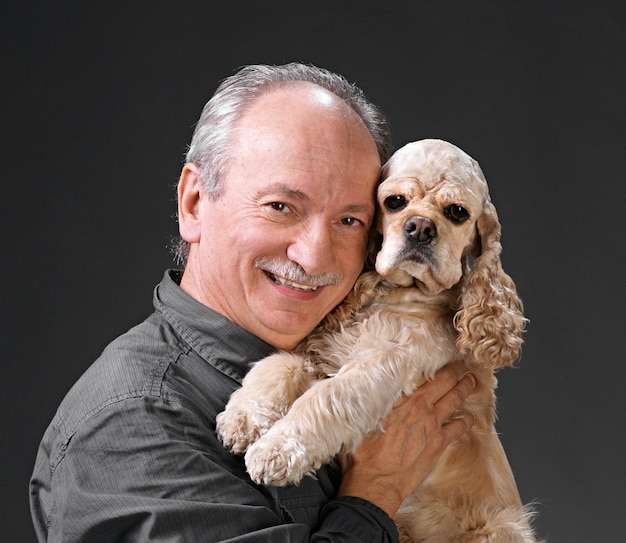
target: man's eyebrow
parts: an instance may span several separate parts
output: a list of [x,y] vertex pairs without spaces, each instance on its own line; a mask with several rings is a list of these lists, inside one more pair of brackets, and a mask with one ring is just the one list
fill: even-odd
[[[262,191],[258,191],[257,196],[261,196],[271,194],[283,195],[283,196],[304,201],[310,201],[311,197],[306,193],[283,183],[278,182],[264,187]],[[352,203],[345,206],[342,210],[343,213],[355,213],[372,214],[374,211],[374,205]]]
[[264,195],[276,193],[291,197],[297,199],[306,200],[310,199],[307,194],[299,190],[293,188],[283,183],[276,183],[271,185],[263,187],[263,190],[256,193],[259,195]]
[[374,206],[367,205],[363,204],[350,204],[344,208],[344,212],[357,213],[366,213],[364,214],[372,213],[374,209]]

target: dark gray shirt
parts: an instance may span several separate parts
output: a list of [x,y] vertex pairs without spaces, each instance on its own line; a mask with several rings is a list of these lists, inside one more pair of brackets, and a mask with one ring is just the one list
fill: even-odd
[[39,541],[89,543],[122,541],[189,542],[221,541],[244,542],[336,541],[397,542],[397,531],[391,519],[372,503],[355,498],[334,498],[340,474],[330,466],[320,469],[316,479],[307,478],[298,486],[279,488],[255,485],[246,474],[242,458],[227,452],[216,437],[215,419],[248,370],[250,363],[269,355],[273,348],[186,294],[178,285],[179,274],[168,271],[154,293],[155,312],[145,321],[110,344],[65,397],[44,436],[39,449],[30,486],[31,510]]

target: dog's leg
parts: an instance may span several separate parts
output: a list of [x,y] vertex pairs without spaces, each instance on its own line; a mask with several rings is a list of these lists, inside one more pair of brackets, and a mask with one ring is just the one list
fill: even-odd
[[[246,455],[246,465],[249,473],[256,482],[277,485],[294,484],[332,459],[339,453],[352,451],[367,434],[380,428],[402,393],[411,394],[422,378],[431,379],[435,372],[456,355],[451,327],[444,324],[437,327],[438,334],[431,333],[434,319],[413,319],[407,323],[407,315],[400,312],[379,310],[357,326],[347,329],[341,334],[329,336],[325,352],[340,360],[337,365],[340,369],[335,376],[317,382],[296,401],[286,415],[280,420],[260,439],[248,448]],[[446,329],[449,336],[445,341],[440,338]]]
[[297,484],[305,475],[310,474],[343,450],[350,451],[369,433],[381,427],[383,421],[391,411],[393,405],[402,392],[398,379],[383,371],[369,372],[355,366],[352,371],[341,371],[337,376],[318,382],[293,404],[289,412],[270,429],[265,435],[249,448],[246,454],[246,465],[251,478],[259,483],[276,485]]
[[310,385],[317,375],[306,358],[300,354],[286,353],[277,353],[257,363],[245,377],[242,387],[233,393],[224,411],[216,417],[217,431],[226,448],[237,454],[243,454],[248,447],[263,435],[288,411],[292,404]]

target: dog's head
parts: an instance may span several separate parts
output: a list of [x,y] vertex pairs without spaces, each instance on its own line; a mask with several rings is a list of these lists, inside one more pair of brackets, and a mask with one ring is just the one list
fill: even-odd
[[417,285],[428,294],[436,294],[457,284],[462,277],[464,256],[477,247],[477,222],[488,204],[487,184],[477,162],[452,144],[439,140],[423,140],[406,145],[396,152],[383,168],[383,181],[378,190],[379,216],[378,228],[383,237],[383,245],[376,259],[376,270],[387,279],[403,286]]
[[408,144],[397,151],[382,169],[383,180],[378,190],[379,217],[377,227],[383,238],[382,247],[376,257],[375,267],[378,273],[390,281],[402,286],[416,286],[429,295],[435,295],[458,285],[461,293],[454,322],[459,332],[459,348],[476,359],[496,367],[512,364],[518,356],[522,341],[521,335],[526,323],[513,281],[502,269],[500,258],[500,226],[495,208],[490,200],[487,183],[477,162],[459,148],[445,141],[428,139]]

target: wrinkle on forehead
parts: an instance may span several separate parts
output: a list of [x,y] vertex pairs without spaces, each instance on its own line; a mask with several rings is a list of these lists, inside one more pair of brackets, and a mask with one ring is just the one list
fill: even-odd
[[420,198],[424,197],[427,192],[441,194],[448,200],[463,199],[467,199],[468,195],[480,201],[485,197],[485,190],[486,186],[472,176],[472,182],[469,183],[450,171],[442,170],[436,178],[423,177],[419,175],[406,175],[389,177],[383,181],[379,187],[379,195],[392,195],[399,192],[407,196]]
[[446,196],[453,199],[460,196],[470,194],[481,201],[487,197],[488,191],[487,185],[481,170],[477,162],[459,148],[448,143],[437,140],[424,140],[409,144],[397,151],[384,167],[382,174],[384,180],[381,186],[381,191],[385,191],[384,184],[393,183],[395,187],[407,188],[412,184],[417,184],[423,191],[442,191]]

